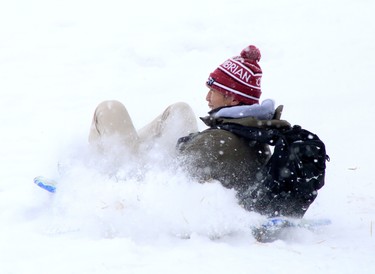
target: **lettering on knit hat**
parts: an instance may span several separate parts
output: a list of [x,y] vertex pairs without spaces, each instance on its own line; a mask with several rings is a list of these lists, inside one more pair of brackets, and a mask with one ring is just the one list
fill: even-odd
[[209,77],[206,83],[208,86],[212,86],[215,81],[212,77]]
[[[257,73],[257,74],[251,71],[250,69],[243,65],[239,62],[232,59],[228,59],[221,65],[219,67],[221,70],[237,80],[248,86],[253,88],[260,89],[260,77],[263,73]],[[255,81],[251,81],[253,76]]]

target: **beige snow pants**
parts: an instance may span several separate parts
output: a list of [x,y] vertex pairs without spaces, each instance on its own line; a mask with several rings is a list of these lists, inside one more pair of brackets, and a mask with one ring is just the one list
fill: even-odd
[[193,132],[198,132],[197,122],[194,112],[188,104],[180,102],[171,105],[165,109],[165,111],[144,127],[137,131],[134,126],[127,110],[123,104],[118,101],[112,100],[100,103],[95,110],[89,134],[89,143],[102,151],[107,150],[112,150],[121,151],[125,153],[131,153],[135,155],[142,153],[156,146],[160,149],[168,153],[174,153],[178,138],[185,136]]

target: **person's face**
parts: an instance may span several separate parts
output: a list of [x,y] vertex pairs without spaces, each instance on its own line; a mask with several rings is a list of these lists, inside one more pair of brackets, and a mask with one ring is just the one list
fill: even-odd
[[215,109],[220,107],[237,105],[239,102],[236,100],[235,100],[233,96],[229,95],[225,95],[220,92],[216,91],[217,90],[210,89],[207,94],[206,99],[208,101],[208,105],[210,109]]

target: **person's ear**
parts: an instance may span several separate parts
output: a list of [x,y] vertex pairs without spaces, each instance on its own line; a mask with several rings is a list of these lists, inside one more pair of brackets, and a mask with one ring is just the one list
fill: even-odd
[[231,105],[234,106],[239,104],[241,103],[237,100],[233,98],[231,102]]

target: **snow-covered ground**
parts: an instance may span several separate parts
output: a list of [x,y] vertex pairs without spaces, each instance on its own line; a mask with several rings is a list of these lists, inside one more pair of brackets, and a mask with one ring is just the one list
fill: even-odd
[[[136,1],[42,0],[1,0],[0,5],[0,123],[1,127],[0,158],[0,273],[7,273],[233,273],[375,273],[375,185],[373,173],[372,143],[375,138],[374,116],[375,26],[375,2],[370,0],[288,0],[280,1],[226,0],[204,1],[140,0]],[[327,166],[326,185],[306,214],[306,218],[330,218],[332,225],[314,233],[300,229],[293,231],[286,240],[265,244],[256,243],[247,228],[260,221],[262,217],[244,211],[237,206],[233,192],[223,188],[217,183],[203,185],[190,181],[181,174],[163,166],[157,154],[149,155],[155,163],[145,174],[116,182],[86,164],[92,160],[87,148],[87,136],[94,108],[104,99],[118,99],[126,105],[137,127],[141,127],[174,101],[187,101],[199,117],[207,113],[205,81],[209,73],[227,58],[236,55],[248,44],[256,44],[262,51],[261,65],[264,73],[262,81],[263,98],[273,98],[277,104],[285,104],[283,118],[316,132],[326,143],[331,160]],[[59,190],[54,196],[31,183],[37,174],[59,179]],[[123,173],[133,166],[129,161]],[[59,175],[58,162],[64,175]]]

